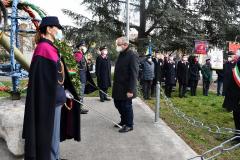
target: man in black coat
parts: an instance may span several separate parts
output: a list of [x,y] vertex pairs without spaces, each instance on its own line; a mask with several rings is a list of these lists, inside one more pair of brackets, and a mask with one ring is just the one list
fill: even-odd
[[198,58],[199,57],[195,56],[189,59],[190,63],[189,72],[189,81],[191,89],[191,96],[196,96],[196,91],[199,79],[200,79],[200,73],[199,73],[201,69],[200,65],[198,61]]
[[111,66],[110,59],[108,57],[108,51],[106,46],[101,46],[100,49],[101,54],[97,57],[96,62],[96,69],[97,83],[100,90],[99,91],[100,101],[103,102],[106,100],[108,101],[111,99],[107,98],[107,91],[110,86],[111,88]]
[[232,70],[235,65],[234,57],[235,57],[234,53],[230,52],[228,54],[228,58],[226,63],[224,63],[223,68],[223,72],[224,76],[223,81],[223,93],[225,96],[225,92],[227,91],[228,86],[227,86],[229,83],[229,78],[231,75]]
[[225,108],[229,111],[233,111],[233,116],[236,130],[240,130],[240,71],[240,59],[239,59],[236,64],[232,71],[230,73],[232,74],[228,77],[229,79],[227,86],[226,84],[227,89],[226,87],[225,97],[223,105],[224,109]]
[[153,58],[154,66],[154,73],[155,75],[152,83],[151,90],[151,96],[153,97],[155,93],[156,89],[155,90],[157,82],[160,82],[160,85],[163,80],[163,74],[164,70],[163,72],[164,67],[162,66],[164,66],[163,55],[157,50],[156,49],[155,58]]
[[173,86],[177,85],[176,84],[176,64],[173,57],[171,56],[167,62],[166,60],[164,64],[165,78],[165,92],[166,96],[170,98],[171,96]]
[[189,67],[188,56],[184,54],[182,57],[182,60],[178,62],[177,69],[177,77],[179,84],[179,96],[180,98],[185,97],[186,90],[188,83],[189,71]]
[[115,65],[114,77],[112,93],[112,98],[113,96],[115,106],[118,110],[120,114],[121,120],[119,124],[120,125],[124,127],[118,131],[121,133],[127,132],[133,130],[133,118],[132,99],[136,97],[137,89],[137,81],[139,69],[139,64],[138,59],[136,55],[129,47],[129,42],[127,38],[125,37],[121,37],[116,40],[117,49],[116,47],[116,50],[120,53],[118,57],[117,61]]

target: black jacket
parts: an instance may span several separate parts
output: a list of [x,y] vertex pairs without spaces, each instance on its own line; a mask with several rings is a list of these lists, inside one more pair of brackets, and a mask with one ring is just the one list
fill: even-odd
[[165,84],[168,85],[172,85],[172,86],[176,85],[176,64],[175,62],[169,63],[171,62],[167,62],[164,64],[165,78]]
[[[228,78],[229,80],[227,81],[226,88],[227,86],[225,93],[225,97],[223,105],[224,109],[225,108],[229,111],[235,110],[239,110],[240,104],[240,88],[235,81],[233,76],[233,72],[231,70],[230,75]],[[237,66],[238,64],[238,68],[240,68],[240,61],[239,59]]]
[[133,98],[135,98],[137,93],[137,81],[139,69],[139,64],[138,59],[136,55],[133,51],[128,48],[127,49],[119,54],[117,61],[115,65],[114,78],[113,82],[112,97],[117,100],[127,100],[127,92],[130,92],[134,94]]
[[188,84],[189,70],[189,64],[188,62],[184,63],[181,61],[179,61],[177,67],[177,76],[178,82],[182,84],[186,84],[186,85]]
[[224,76],[223,81],[223,92],[225,93],[227,90],[229,84],[231,83],[229,82],[230,80],[229,76],[230,78],[232,74],[232,70],[235,65],[235,63],[231,62],[226,62],[225,64],[224,62],[223,69],[224,74],[223,72]]
[[153,61],[155,65],[154,69],[155,77],[153,80],[153,84],[156,84],[159,80],[160,84],[163,80],[164,68],[164,63],[162,59],[158,60],[154,58]]
[[200,64],[198,63],[192,63],[191,65],[190,63],[189,72],[189,80],[191,81],[195,81],[200,79],[200,75],[199,71],[201,70]]
[[96,60],[96,71],[97,81],[98,87],[102,89],[106,89],[111,86],[111,64],[109,58],[104,59],[101,55],[99,55]]

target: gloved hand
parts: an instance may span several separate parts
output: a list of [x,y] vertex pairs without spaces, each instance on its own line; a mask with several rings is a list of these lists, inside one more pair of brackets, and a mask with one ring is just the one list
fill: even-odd
[[66,97],[69,99],[73,99],[74,97],[70,92],[69,90],[65,90]]

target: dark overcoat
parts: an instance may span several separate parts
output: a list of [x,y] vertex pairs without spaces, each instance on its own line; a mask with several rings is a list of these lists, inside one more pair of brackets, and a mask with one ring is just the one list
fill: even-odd
[[192,81],[196,81],[200,79],[200,73],[199,73],[201,70],[200,64],[198,63],[190,63],[189,70],[189,80]]
[[223,92],[225,93],[227,90],[230,79],[229,76],[230,78],[232,74],[232,70],[235,65],[235,63],[233,62],[226,62],[225,64],[224,62],[223,69],[223,76],[224,74],[223,81]]
[[104,58],[100,55],[99,55],[96,60],[96,72],[97,80],[97,84],[100,89],[106,89],[110,87],[111,87],[111,66],[110,59],[108,58]]
[[176,64],[175,62],[171,63],[166,61],[164,65],[165,77],[165,84],[168,85],[175,86],[176,84]]
[[187,62],[185,63],[181,61],[179,61],[177,67],[177,78],[179,83],[187,85],[188,84],[189,70],[189,63]]
[[133,51],[128,48],[127,49],[119,54],[117,61],[115,65],[114,78],[113,82],[112,97],[117,100],[127,100],[127,92],[129,92],[133,93],[133,98],[135,98],[137,94],[137,81],[139,70],[139,62],[137,56]]
[[[233,71],[229,72],[231,73],[229,77],[228,76],[229,80],[226,82],[228,82],[227,87],[225,92],[225,96],[223,106],[225,108],[229,111],[235,110],[239,109],[238,110],[240,109],[236,107],[240,107],[240,88],[235,81],[233,75]],[[238,65],[239,70],[240,68],[240,61],[239,59],[237,66]]]
[[155,68],[154,66],[154,72],[155,76],[153,80],[153,83],[155,86],[158,81],[161,83],[163,80],[163,76],[164,70],[163,72],[164,68],[164,63],[162,59],[157,60],[155,57],[153,60]]

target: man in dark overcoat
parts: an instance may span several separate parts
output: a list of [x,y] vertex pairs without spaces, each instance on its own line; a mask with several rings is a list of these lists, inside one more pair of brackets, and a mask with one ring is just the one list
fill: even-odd
[[171,56],[170,56],[168,61],[165,61],[164,65],[165,81],[165,92],[166,96],[170,98],[171,96],[173,86],[177,85],[176,84],[176,64],[173,57]]
[[186,90],[188,83],[189,71],[189,67],[188,56],[184,54],[182,57],[182,60],[178,62],[177,69],[177,77],[179,85],[179,96],[180,98],[185,97]]
[[112,98],[113,96],[115,106],[118,110],[120,114],[121,120],[119,124],[120,125],[124,127],[118,131],[121,133],[124,133],[133,130],[133,116],[132,99],[136,97],[137,91],[137,81],[139,70],[139,64],[138,59],[136,55],[129,47],[129,42],[127,37],[121,37],[116,40],[116,50],[120,53],[116,62],[115,67],[113,85],[112,94]]
[[225,94],[225,98],[224,100],[223,107],[227,109],[229,111],[233,111],[233,116],[236,130],[240,130],[240,60],[239,58],[236,64],[232,70],[231,72],[231,76],[229,78],[228,84],[225,86],[227,86]]
[[200,78],[200,74],[199,72],[201,71],[201,67],[198,61],[198,57],[196,56],[194,56],[190,58],[189,61],[190,61],[189,64],[190,62],[189,73],[189,80],[191,91],[191,96],[196,96],[196,93],[198,82]]
[[111,88],[111,66],[110,59],[108,57],[108,51],[106,46],[101,46],[100,49],[101,54],[97,57],[96,62],[96,68],[97,84],[100,90],[99,91],[100,101],[103,102],[106,100],[108,101],[111,99],[107,98],[107,91],[110,86]]
[[156,50],[155,57],[154,59],[153,57],[154,67],[154,73],[155,75],[152,83],[151,90],[151,96],[153,97],[156,90],[156,88],[155,90],[156,86],[156,85],[158,81],[161,85],[161,83],[163,80],[163,74],[164,70],[163,72],[164,67],[162,66],[164,66],[163,55],[158,51],[160,50]]

